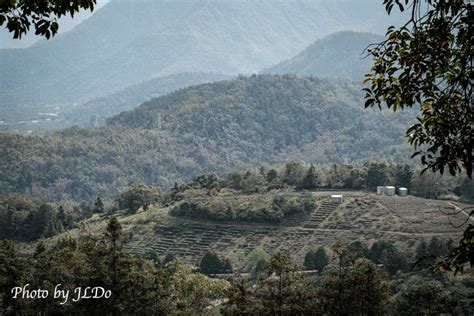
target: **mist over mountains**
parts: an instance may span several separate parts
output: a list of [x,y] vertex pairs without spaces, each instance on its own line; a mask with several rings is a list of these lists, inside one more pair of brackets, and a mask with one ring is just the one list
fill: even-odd
[[280,63],[263,71],[263,73],[276,74],[285,74],[287,73],[310,76],[316,76],[322,78],[338,79],[361,82],[365,74],[369,72],[373,61],[370,57],[366,58],[364,51],[369,44],[378,43],[382,41],[384,37],[378,34],[347,31],[343,31],[329,35],[322,39],[318,40],[296,56]]
[[136,83],[160,76],[188,72],[207,72],[227,74],[253,73],[292,57],[316,40],[333,32],[343,30],[353,30],[383,33],[389,22],[381,4],[377,0],[349,1],[262,0],[256,1],[243,0],[161,1],[150,1],[113,0],[71,31],[60,35],[49,41],[43,41],[27,49],[0,50],[0,70],[2,74],[0,93],[3,106],[20,105],[85,102],[94,97],[108,94]]

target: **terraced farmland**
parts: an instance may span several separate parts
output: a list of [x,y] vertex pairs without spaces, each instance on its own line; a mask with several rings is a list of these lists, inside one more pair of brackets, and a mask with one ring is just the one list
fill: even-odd
[[[211,250],[230,259],[235,269],[242,269],[247,254],[258,246],[269,252],[286,251],[297,263],[302,264],[305,253],[319,246],[330,246],[336,239],[341,238],[352,241],[359,240],[370,244],[379,239],[393,240],[407,249],[413,248],[422,239],[428,239],[437,235],[452,238],[459,238],[464,228],[454,228],[451,224],[458,224],[467,219],[466,214],[458,213],[460,209],[467,206],[449,201],[438,201],[412,197],[396,197],[379,196],[362,192],[337,192],[344,195],[344,203],[338,204],[331,202],[330,195],[334,192],[312,192],[318,206],[308,215],[300,218],[290,217],[277,224],[244,223],[240,222],[216,222],[173,217],[168,214],[173,205],[163,208],[152,208],[148,211],[128,216],[121,216],[120,220],[127,235],[126,248],[134,253],[140,254],[150,250],[156,251],[161,257],[170,252],[188,264],[197,264],[206,251]],[[88,222],[91,230],[102,231],[106,224],[107,219],[99,220]],[[456,213],[457,215],[447,216],[446,212]]]

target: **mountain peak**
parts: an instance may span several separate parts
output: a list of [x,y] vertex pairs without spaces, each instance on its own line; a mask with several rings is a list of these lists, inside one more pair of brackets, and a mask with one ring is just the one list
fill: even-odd
[[352,81],[362,81],[365,73],[369,72],[372,61],[370,58],[364,58],[364,50],[370,44],[379,42],[383,40],[383,36],[375,34],[350,31],[342,31],[327,36],[315,42],[309,46],[302,52],[291,59],[282,62],[274,66],[263,71],[263,73],[274,73],[278,74],[291,73],[302,75],[310,75],[325,78],[340,79]]

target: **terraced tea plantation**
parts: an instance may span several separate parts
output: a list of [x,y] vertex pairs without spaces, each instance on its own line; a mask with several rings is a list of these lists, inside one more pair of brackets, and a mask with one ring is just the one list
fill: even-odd
[[[318,192],[310,192],[316,202],[314,208],[309,214],[298,217],[289,217],[276,224],[267,224],[247,222],[219,221],[210,221],[181,218],[168,214],[174,205],[161,208],[156,207],[136,214],[119,218],[127,236],[126,248],[134,253],[140,254],[152,250],[163,256],[170,253],[187,263],[196,265],[205,253],[210,250],[230,259],[234,267],[241,271],[247,254],[258,246],[268,252],[285,251],[298,263],[302,264],[305,254],[310,250],[322,246],[330,246],[336,239],[341,238],[352,241],[359,240],[370,244],[379,239],[392,240],[405,249],[412,249],[422,239],[428,239],[437,235],[454,238],[459,238],[464,228],[454,228],[453,225],[460,224],[467,219],[467,215],[460,211],[465,205],[449,201],[437,201],[413,197],[383,196],[361,192],[336,192],[344,196],[344,202],[339,204],[332,201],[331,196],[334,192]],[[89,228],[94,231],[105,228],[107,220],[89,221]],[[456,214],[449,216],[445,213]]]

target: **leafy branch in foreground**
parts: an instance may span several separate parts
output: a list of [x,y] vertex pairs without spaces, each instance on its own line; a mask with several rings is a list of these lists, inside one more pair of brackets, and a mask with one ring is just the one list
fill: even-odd
[[409,142],[416,149],[412,157],[419,156],[425,168],[442,174],[446,167],[452,175],[463,173],[463,168],[470,179],[472,176],[474,134],[473,129],[474,117],[472,103],[472,63],[474,50],[472,24],[474,20],[474,10],[472,6],[461,0],[448,1],[440,0],[383,0],[389,15],[396,4],[401,11],[408,10],[411,14],[408,22],[400,28],[391,26],[387,32],[385,41],[369,46],[367,52],[375,58],[373,66],[365,81],[369,86],[365,88],[365,107],[377,106],[381,109],[383,104],[395,111],[407,107],[420,106],[420,113],[416,123],[405,132]]
[[12,37],[21,39],[22,35],[26,35],[33,23],[35,30],[34,34],[44,36],[48,39],[56,34],[59,28],[58,19],[69,14],[72,17],[82,9],[93,11],[96,0],[82,0],[62,1],[40,0],[30,1],[32,0],[0,0],[0,27],[6,23],[6,28],[14,35]]
[[[438,265],[443,273],[446,270],[450,271],[454,271],[455,274],[459,272],[464,273],[464,266],[467,262],[471,267],[474,266],[474,225],[470,223],[464,232],[463,238],[460,241],[458,246],[452,249],[451,253],[447,256],[440,262],[439,261]],[[469,215],[473,215],[472,213]]]

